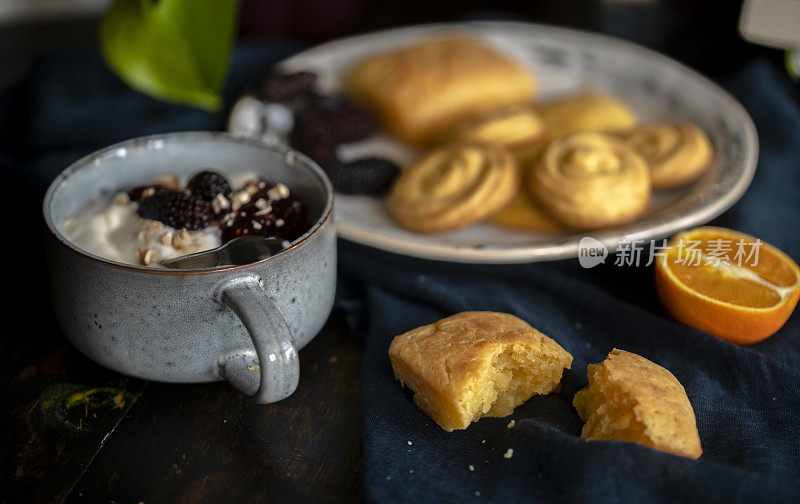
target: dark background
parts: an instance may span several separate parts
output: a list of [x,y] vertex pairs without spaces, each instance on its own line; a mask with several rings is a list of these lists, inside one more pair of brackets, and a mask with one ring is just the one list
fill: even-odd
[[[467,19],[513,19],[560,25],[601,32],[631,40],[662,51],[706,73],[714,75],[734,70],[758,51],[778,61],[782,56],[780,51],[763,48],[743,42],[736,31],[741,1],[718,2],[682,0],[638,1],[545,0],[480,2],[473,0],[436,2],[421,0],[395,1],[344,0],[243,0],[239,35],[243,39],[291,39],[310,44],[352,34],[411,24],[443,22]],[[95,47],[99,16],[67,17],[60,15],[58,19],[47,18],[0,25],[0,90],[17,80],[40,53],[54,50]]]

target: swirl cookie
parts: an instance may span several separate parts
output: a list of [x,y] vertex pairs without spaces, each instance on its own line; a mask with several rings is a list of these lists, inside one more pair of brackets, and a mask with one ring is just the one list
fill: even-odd
[[530,179],[530,191],[548,212],[564,224],[580,229],[595,229],[629,222],[643,213],[648,207],[651,192],[648,168],[643,158],[625,143],[609,136],[593,133],[581,133],[556,139],[549,144],[538,163],[533,167]]
[[369,57],[354,66],[345,77],[345,89],[357,100],[372,108],[382,119],[386,126],[401,138],[412,143],[426,143],[440,137],[460,122],[479,112],[530,100],[535,87],[533,78],[528,70],[478,41],[467,37],[453,37],[426,41],[422,43]]
[[540,115],[547,127],[551,137],[559,136],[583,132],[602,132],[607,133],[624,132],[634,127],[637,122],[636,116],[628,106],[613,97],[603,94],[593,92],[556,100],[542,105],[539,110]]
[[507,148],[519,162],[526,161],[536,150],[544,136],[546,128],[542,120],[532,105],[514,105],[479,115],[455,130],[450,136],[451,140],[479,142],[494,144]]
[[701,129],[691,124],[675,124],[660,123],[638,127],[627,138],[628,143],[643,156],[649,165],[653,188],[657,189],[677,187],[697,179],[709,166],[712,156],[712,147],[709,139]]
[[388,210],[399,224],[415,232],[428,233],[457,229],[483,219],[504,207],[515,195],[519,186],[519,175],[515,161],[508,151],[501,147],[487,144],[469,143],[455,143],[434,150],[412,166],[403,171],[394,184],[388,198]]
[[589,386],[576,394],[573,403],[585,425],[582,429],[581,438],[635,442],[652,448],[695,459],[701,455],[702,451],[694,411],[683,387],[671,372],[660,366],[638,355],[614,348],[602,363],[588,366]]
[[414,392],[414,403],[444,430],[464,429],[482,417],[502,417],[511,414],[515,408],[535,395],[548,394],[557,390],[564,369],[571,368],[572,356],[554,341],[513,315],[493,312],[463,312],[396,336],[390,345],[389,354],[395,377]]

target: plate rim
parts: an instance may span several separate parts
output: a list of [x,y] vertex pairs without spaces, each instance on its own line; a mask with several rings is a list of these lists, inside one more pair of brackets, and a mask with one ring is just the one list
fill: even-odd
[[[614,228],[584,232],[583,236],[590,236],[601,241],[612,253],[623,240],[656,239],[667,237],[678,231],[712,220],[730,208],[743,196],[753,179],[756,170],[759,151],[759,141],[754,122],[742,104],[726,90],[709,78],[688,66],[664,54],[636,43],[606,34],[565,27],[518,21],[466,21],[453,23],[428,23],[373,31],[337,39],[309,48],[277,62],[276,66],[291,64],[295,60],[307,58],[311,54],[329,51],[340,45],[350,46],[361,41],[383,36],[402,36],[448,30],[480,29],[498,31],[504,29],[541,31],[579,37],[624,49],[655,60],[661,65],[668,65],[696,80],[722,99],[741,122],[745,135],[744,170],[729,191],[710,201],[694,207],[683,214],[655,225],[638,227],[623,233]],[[398,237],[377,233],[370,229],[336,218],[337,236],[357,243],[386,251],[417,258],[462,263],[507,264],[529,263],[574,258],[578,256],[580,238],[575,235],[554,241],[534,245],[497,248],[411,242]],[[241,96],[233,105],[227,129],[232,130],[235,108],[245,96]]]

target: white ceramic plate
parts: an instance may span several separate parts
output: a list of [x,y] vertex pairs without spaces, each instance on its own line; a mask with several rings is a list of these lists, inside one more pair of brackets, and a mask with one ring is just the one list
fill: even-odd
[[[512,229],[488,223],[479,223],[458,231],[431,235],[416,234],[398,227],[390,217],[380,197],[336,195],[336,227],[342,238],[405,255],[458,262],[491,263],[516,263],[576,257],[581,236],[593,236],[613,251],[620,242],[663,238],[683,229],[709,221],[731,206],[742,196],[752,179],[757,161],[758,139],[752,120],[736,100],[710,80],[669,58],[634,44],[605,36],[567,29],[524,23],[494,22],[476,22],[459,24],[415,26],[342,39],[316,47],[293,56],[279,65],[286,70],[308,69],[319,73],[324,90],[336,91],[341,75],[354,63],[369,54],[416,42],[437,32],[464,31],[482,38],[525,64],[536,75],[539,87],[537,100],[570,94],[586,88],[598,89],[616,96],[631,106],[643,122],[659,120],[689,121],[707,131],[715,150],[713,165],[702,178],[688,187],[655,193],[652,210],[633,223],[596,232],[564,231],[556,233],[539,233]],[[262,136],[264,105],[246,95],[236,103],[230,117],[229,131],[238,135]],[[371,152],[400,159],[414,155],[392,140],[383,139],[343,149],[345,157]]]

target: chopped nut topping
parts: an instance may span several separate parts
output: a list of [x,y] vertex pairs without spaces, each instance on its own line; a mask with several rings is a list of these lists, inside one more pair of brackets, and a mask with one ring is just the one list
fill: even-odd
[[278,219],[274,221],[276,222],[275,223],[276,227],[282,227],[285,223],[286,222],[282,219]]
[[263,225],[258,222],[254,220],[253,222],[252,220],[252,225],[255,230],[259,230],[262,229]]
[[512,419],[507,426],[508,429],[515,427],[515,420]]
[[255,206],[260,209],[264,209],[270,206],[267,200],[263,198],[260,198],[255,201]]
[[510,448],[506,450],[506,451],[503,455],[504,458],[509,459],[513,457],[513,452],[515,451],[511,448]]
[[178,233],[174,234],[172,241],[172,245],[174,248],[179,250],[189,248],[192,244],[193,240],[191,235],[187,229],[183,228]]
[[154,255],[152,250],[148,249],[142,250],[143,249],[138,249],[139,254],[142,264],[148,266],[153,262]]
[[177,175],[173,174],[163,174],[155,177],[154,180],[155,185],[159,185],[163,186],[167,188],[176,190],[181,188],[180,179]]
[[272,212],[273,209],[272,209],[271,205],[268,205],[268,206],[262,209],[257,211],[254,215],[257,216],[266,215]]
[[114,196],[113,201],[113,203],[119,205],[126,205],[130,203],[130,199],[127,193],[123,192],[119,192]]
[[141,198],[144,198],[149,197],[155,194],[156,190],[154,187],[148,187],[142,191]]
[[278,183],[276,186],[268,190],[267,193],[270,199],[276,200],[285,198],[289,196],[290,192],[288,188],[284,185],[282,183]]
[[231,194],[231,207],[233,211],[237,211],[241,206],[248,203],[251,199],[251,193],[246,190],[242,190]]
[[211,205],[213,210],[215,214],[219,214],[222,210],[226,210],[230,207],[230,203],[228,199],[221,193],[216,195],[216,197],[212,200]]

